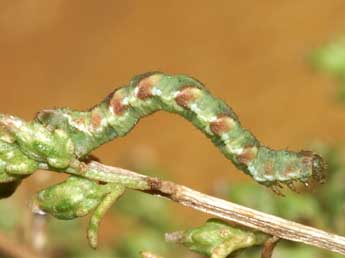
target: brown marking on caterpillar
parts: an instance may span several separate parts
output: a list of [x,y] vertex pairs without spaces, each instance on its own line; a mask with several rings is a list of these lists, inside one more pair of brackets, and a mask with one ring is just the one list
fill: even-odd
[[11,129],[16,127],[15,124],[10,118],[6,117],[4,117],[6,118],[1,121],[1,125],[10,130],[11,130]]
[[0,124],[0,139],[5,142],[10,143],[14,143],[16,140],[14,136],[10,134],[7,128],[2,124]]
[[217,135],[220,135],[226,132],[230,131],[234,124],[234,120],[230,117],[226,115],[222,114],[220,115],[218,115],[217,120],[211,122],[210,124],[210,128],[213,133]]
[[237,156],[238,161],[246,165],[247,165],[253,160],[254,160],[257,154],[257,150],[258,151],[256,146],[247,146],[249,147],[245,147],[242,153]]
[[136,95],[139,99],[143,100],[152,97],[153,95],[151,91],[153,85],[149,79],[150,78],[146,78],[142,80],[138,83],[137,90],[138,90]]
[[303,156],[302,161],[304,165],[312,168],[312,178],[317,182],[323,184],[326,180],[326,176],[327,166],[323,159],[318,155],[311,151],[307,151],[303,150],[298,153]]
[[302,163],[306,166],[310,167],[312,165],[313,153],[314,152],[308,151],[302,151],[299,153],[303,156],[302,161]]
[[139,99],[143,100],[149,98],[153,96],[152,89],[153,86],[158,83],[161,76],[156,74],[157,75],[152,75],[148,77],[144,78],[138,83],[137,90],[138,90],[136,95]]
[[113,95],[110,101],[110,106],[114,114],[118,115],[122,115],[124,111],[128,108],[128,105],[126,105],[122,104],[123,98],[117,90]]
[[81,124],[85,123],[85,119],[82,117],[78,117],[80,118],[75,119],[75,123],[80,124]]
[[96,111],[97,112],[92,112],[91,115],[91,123],[93,128],[97,128],[101,126],[102,121],[102,117],[101,114],[100,114]]
[[312,151],[306,150],[302,150],[298,153],[301,155],[307,157],[312,157],[314,153]]
[[178,93],[176,97],[175,98],[176,103],[181,106],[185,108],[189,108],[189,103],[193,101],[199,97],[201,92],[201,90],[193,86],[184,86]]
[[268,161],[264,166],[263,168],[266,175],[273,175],[273,165],[272,161]]
[[292,165],[288,165],[284,171],[283,172],[284,176],[288,178],[290,178],[290,175],[295,172],[296,168]]

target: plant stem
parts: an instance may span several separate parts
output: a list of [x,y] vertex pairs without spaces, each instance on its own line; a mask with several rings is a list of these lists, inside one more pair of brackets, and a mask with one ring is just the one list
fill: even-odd
[[90,179],[97,180],[105,182],[120,183],[129,188],[146,192],[147,193],[167,198],[183,205],[220,218],[234,222],[252,229],[258,230],[276,237],[302,243],[313,246],[325,249],[345,255],[345,237],[337,235],[275,216],[258,211],[227,201],[204,194],[182,185],[176,184],[172,182],[139,174],[125,169],[108,166],[93,161],[85,165],[81,175]]

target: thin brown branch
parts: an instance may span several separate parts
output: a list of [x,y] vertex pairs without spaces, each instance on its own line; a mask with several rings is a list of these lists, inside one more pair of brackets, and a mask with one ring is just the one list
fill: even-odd
[[[89,178],[97,179],[97,171],[101,172],[103,177],[107,173],[107,180],[116,182],[119,177],[121,182],[127,182],[136,181],[140,186],[139,190],[143,190],[148,193],[165,197],[183,205],[223,219],[228,220],[247,227],[264,232],[276,237],[302,243],[313,246],[325,249],[345,255],[345,237],[326,232],[312,227],[307,226],[275,216],[258,211],[227,201],[204,194],[184,186],[172,182],[146,176],[124,169],[114,167],[106,166],[97,162],[90,162],[87,166],[95,172]],[[138,188],[131,186],[134,185],[130,183],[126,186],[138,190]]]
[[280,239],[280,238],[276,236],[273,236],[270,238],[264,243],[262,251],[261,258],[271,258],[273,254],[273,252]]

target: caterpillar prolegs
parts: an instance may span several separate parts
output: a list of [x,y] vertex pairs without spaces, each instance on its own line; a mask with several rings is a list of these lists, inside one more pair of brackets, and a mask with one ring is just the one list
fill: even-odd
[[74,153],[77,158],[83,157],[100,145],[117,137],[127,135],[141,118],[159,110],[163,110],[178,114],[185,118],[206,135],[235,166],[249,175],[256,181],[279,191],[277,187],[285,184],[293,189],[293,183],[297,181],[307,183],[311,178],[318,182],[323,182],[325,178],[325,165],[323,159],[318,155],[310,151],[304,151],[296,152],[284,150],[273,150],[261,144],[251,132],[241,126],[239,119],[232,109],[224,102],[211,94],[202,83],[186,75],[169,75],[158,72],[153,72],[140,75],[133,78],[129,85],[115,90],[103,101],[89,110],[84,112],[73,110],[67,108],[44,110],[37,115],[36,120],[50,128],[63,130],[72,140],[74,147]]

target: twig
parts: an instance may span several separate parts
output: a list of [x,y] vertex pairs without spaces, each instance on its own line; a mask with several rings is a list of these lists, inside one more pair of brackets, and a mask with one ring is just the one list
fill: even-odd
[[83,176],[91,179],[109,182],[117,182],[121,183],[127,187],[167,198],[183,205],[236,223],[280,238],[303,243],[325,249],[345,255],[345,237],[326,232],[312,227],[307,226],[275,216],[258,211],[227,201],[204,194],[184,186],[156,178],[146,176],[127,170],[119,168],[107,166],[97,162],[93,161],[85,165]]
[[278,243],[280,239],[276,236],[273,236],[270,238],[264,243],[262,251],[261,258],[271,258],[273,254],[273,251]]

